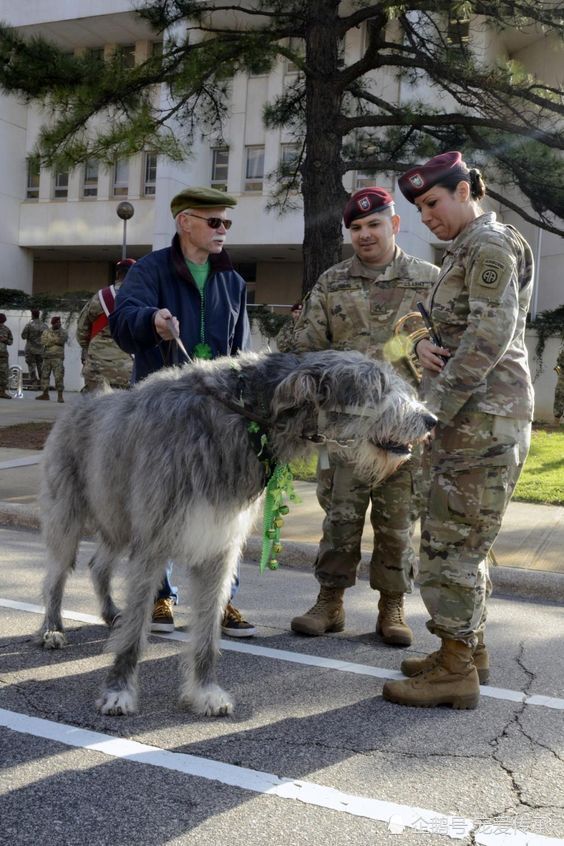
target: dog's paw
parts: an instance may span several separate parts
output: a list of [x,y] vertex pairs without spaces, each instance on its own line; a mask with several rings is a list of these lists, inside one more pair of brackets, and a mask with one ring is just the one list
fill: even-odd
[[47,630],[42,633],[40,641],[43,648],[48,649],[60,649],[67,643],[65,635],[62,631],[56,630]]
[[103,691],[103,693],[96,703],[97,710],[103,715],[120,716],[124,716],[136,713],[137,709],[136,696],[127,690],[116,691],[114,690]]
[[180,700],[181,704],[189,708],[196,714],[207,716],[226,716],[233,713],[234,705],[232,700],[228,693],[217,685],[210,685],[205,687],[197,687],[185,688],[182,692]]

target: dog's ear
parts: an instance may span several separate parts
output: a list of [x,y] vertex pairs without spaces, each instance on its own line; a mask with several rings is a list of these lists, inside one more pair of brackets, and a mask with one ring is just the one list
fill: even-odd
[[317,408],[319,404],[318,389],[318,382],[311,372],[298,370],[286,377],[276,388],[273,397],[271,406],[274,417],[278,417],[284,412],[294,409],[300,409],[308,404],[312,404]]

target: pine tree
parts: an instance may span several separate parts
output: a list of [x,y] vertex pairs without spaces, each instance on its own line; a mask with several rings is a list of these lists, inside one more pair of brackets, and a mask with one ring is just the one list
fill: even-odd
[[[311,287],[321,272],[341,258],[341,212],[347,197],[341,178],[350,169],[374,174],[394,174],[442,150],[461,149],[467,161],[484,166],[487,182],[503,186],[503,194],[489,189],[489,195],[549,232],[564,234],[558,219],[564,217],[563,90],[543,83],[508,58],[482,62],[478,40],[489,30],[534,31],[561,62],[564,30],[564,3],[527,0],[448,2],[441,0],[420,0],[413,3],[324,0],[250,0],[230,3],[219,0],[153,0],[138,13],[164,36],[163,52],[130,69],[118,51],[108,62],[65,55],[39,37],[27,42],[9,27],[0,27],[1,83],[3,90],[45,104],[53,118],[41,133],[38,151],[45,164],[72,165],[91,157],[109,161],[149,147],[178,160],[188,154],[196,131],[219,136],[228,113],[230,85],[235,73],[266,71],[283,56],[300,68],[294,84],[264,110],[265,125],[291,130],[300,150],[294,161],[280,169],[272,205],[289,203],[294,188],[302,192],[305,223],[304,252],[304,291]],[[362,56],[350,65],[343,60],[346,33],[362,25],[368,31]],[[385,93],[382,73],[392,74],[405,92],[401,102]],[[418,100],[415,93],[431,89],[443,108]],[[104,129],[92,132],[93,117],[104,116]],[[167,101],[157,96],[158,85],[165,86]],[[531,215],[523,210],[523,203],[532,207]]]

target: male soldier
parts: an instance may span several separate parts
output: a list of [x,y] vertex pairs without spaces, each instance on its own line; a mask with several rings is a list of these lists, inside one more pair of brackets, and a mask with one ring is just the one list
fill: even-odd
[[62,328],[60,316],[54,316],[51,320],[51,326],[42,333],[41,340],[44,350],[44,356],[41,374],[41,386],[42,392],[35,400],[49,400],[49,383],[51,372],[53,372],[57,394],[57,401],[63,404],[64,376],[64,346],[68,339],[68,332]]
[[553,411],[555,424],[560,425],[564,424],[564,346],[563,344],[558,356],[555,368],[554,368],[557,374],[557,382],[555,390]]
[[24,327],[21,334],[21,338],[25,340],[25,358],[26,364],[31,381],[31,388],[35,390],[39,390],[43,356],[43,348],[41,342],[41,337],[43,332],[48,329],[48,325],[40,317],[40,313],[39,309],[31,309],[31,313],[32,319]]
[[292,342],[294,327],[303,310],[303,303],[300,300],[291,306],[290,313],[290,320],[285,323],[280,330],[276,339],[277,344],[279,351],[285,351],[292,348]]
[[116,263],[115,283],[98,291],[85,305],[78,318],[76,336],[83,353],[84,364],[82,372],[86,391],[93,391],[108,386],[118,389],[126,389],[130,386],[133,361],[131,355],[121,350],[112,338],[109,327],[109,315],[114,311],[116,295],[129,270],[135,263],[135,259],[122,259]]
[[11,399],[7,391],[9,376],[8,352],[7,347],[13,343],[13,339],[12,332],[6,324],[6,315],[0,312],[0,399]]
[[[418,516],[418,498],[413,494],[419,463],[415,457],[374,488],[354,475],[351,465],[336,459],[329,454],[329,468],[318,470],[318,499],[326,515],[314,571],[321,589],[314,607],[291,621],[292,631],[314,636],[343,629],[345,622],[343,602],[344,590],[355,584],[357,567],[361,557],[361,540],[367,506],[371,501],[371,521],[374,534],[374,547],[370,565],[370,586],[380,592],[376,631],[388,645],[409,646],[413,634],[404,619],[403,594],[411,591],[415,556],[411,543],[414,523]],[[356,191],[346,205],[343,216],[345,227],[350,230],[354,256],[323,272],[306,301],[303,311],[295,325],[290,347],[282,346],[282,351],[312,351],[330,348],[345,350],[355,349],[377,359],[390,358],[385,348],[393,338],[394,326],[399,319],[414,309],[417,300],[424,299],[438,275],[438,267],[403,253],[395,242],[401,220],[394,210],[393,197],[383,188],[371,187]],[[393,363],[404,378],[416,386],[416,380],[405,359],[401,358]]]

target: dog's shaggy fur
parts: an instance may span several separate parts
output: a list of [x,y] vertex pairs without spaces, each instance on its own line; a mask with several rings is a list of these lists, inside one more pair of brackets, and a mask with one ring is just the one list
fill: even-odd
[[199,714],[220,715],[232,712],[231,697],[215,683],[215,665],[221,617],[244,542],[252,525],[264,486],[263,467],[251,445],[247,418],[221,401],[240,402],[269,421],[268,442],[281,463],[311,450],[311,436],[350,442],[347,453],[355,459],[359,471],[375,480],[391,473],[409,456],[408,444],[423,438],[436,421],[392,369],[355,352],[325,352],[304,354],[249,354],[163,370],[128,391],[85,396],[56,423],[45,447],[41,493],[42,519],[48,559],[44,588],[46,615],[39,635],[45,648],[59,648],[65,641],[60,611],[65,582],[72,568],[83,529],[96,530],[100,543],[90,566],[104,621],[111,627],[119,613],[110,596],[111,571],[119,556],[128,555],[128,602],[110,641],[116,657],[97,705],[102,714],[130,714],[136,710],[136,669],[149,622],[153,599],[168,559],[189,568],[191,578],[192,638],[184,658],[181,701]]

